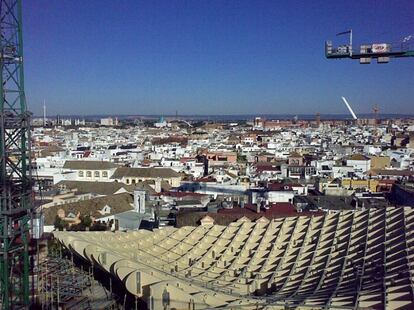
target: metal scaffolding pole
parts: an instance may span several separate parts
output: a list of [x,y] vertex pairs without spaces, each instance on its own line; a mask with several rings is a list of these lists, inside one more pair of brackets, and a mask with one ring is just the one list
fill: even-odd
[[32,180],[30,172],[30,115],[27,109],[24,90],[22,28],[22,13],[21,0],[0,0],[0,65],[1,69],[0,82],[0,200],[0,309],[14,309],[28,306],[30,301],[29,286],[29,226],[33,211],[32,196]]
[[49,256],[39,264],[37,298],[42,309],[47,310],[51,310],[63,308],[68,310],[72,309],[81,310],[92,310],[96,309],[103,310],[117,309],[119,308],[113,294],[109,292],[102,286],[97,283],[92,274],[75,267],[70,259]]

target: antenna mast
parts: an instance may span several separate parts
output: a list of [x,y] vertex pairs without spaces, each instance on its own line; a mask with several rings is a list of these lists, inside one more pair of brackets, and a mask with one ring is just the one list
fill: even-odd
[[44,99],[43,106],[43,126],[46,126],[46,104]]

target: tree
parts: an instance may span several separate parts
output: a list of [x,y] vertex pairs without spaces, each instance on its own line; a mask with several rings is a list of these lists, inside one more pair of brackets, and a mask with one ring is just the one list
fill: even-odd
[[86,227],[90,227],[92,224],[92,220],[90,216],[88,214],[87,216],[83,216],[79,219],[81,219],[82,226],[83,225]]
[[246,163],[247,161],[247,157],[245,155],[237,154],[237,162],[240,163]]
[[56,215],[55,219],[54,224],[55,229],[59,229],[57,230],[62,231],[63,229],[67,229],[69,225],[68,224],[68,223],[57,215]]

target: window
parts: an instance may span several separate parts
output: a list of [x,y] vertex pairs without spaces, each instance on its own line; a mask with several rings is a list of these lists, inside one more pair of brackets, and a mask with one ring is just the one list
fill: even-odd
[[86,173],[86,177],[91,178],[92,176],[92,172],[91,171],[87,171]]
[[132,184],[135,184],[136,182],[136,180],[134,179],[132,179]]
[[98,177],[99,179],[100,175],[100,172],[98,171],[94,171],[94,177]]
[[83,171],[79,171],[78,174],[79,177],[84,177],[84,172]]
[[103,171],[102,173],[102,177],[105,178],[109,177],[108,176],[108,172],[107,171]]
[[126,184],[130,184],[130,180],[128,179],[126,179]]
[[105,205],[105,207],[99,212],[103,215],[106,214],[110,214],[111,212],[111,207],[109,205]]

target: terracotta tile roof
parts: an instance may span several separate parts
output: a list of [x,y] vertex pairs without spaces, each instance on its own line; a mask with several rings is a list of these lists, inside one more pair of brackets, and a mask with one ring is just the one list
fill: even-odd
[[268,184],[268,190],[271,191],[292,191],[292,186],[290,184],[278,183],[272,183]]
[[45,225],[53,225],[57,214],[59,209],[63,209],[66,215],[69,213],[77,214],[79,212],[83,215],[89,215],[96,218],[103,217],[103,215],[98,211],[103,209],[107,205],[111,207],[111,211],[110,214],[106,214],[105,216],[125,212],[133,209],[133,195],[126,193],[122,193],[120,194],[110,195],[96,198],[88,200],[84,200],[72,203],[54,206],[47,208],[43,209],[43,213],[45,222]]
[[180,177],[180,174],[173,170],[169,168],[136,168],[122,167],[118,167],[111,178],[116,179],[124,177],[131,177],[154,178],[165,178]]
[[387,169],[371,169],[369,173],[374,176],[382,176],[380,175],[387,176],[412,176],[414,175],[414,171],[406,170]]
[[63,167],[64,169],[83,170],[106,170],[118,167],[118,165],[114,163],[106,161],[100,161],[80,160],[66,160]]
[[76,189],[78,193],[90,193],[102,195],[109,195],[113,194],[122,188],[123,188],[127,191],[132,193],[136,188],[146,190],[150,195],[156,192],[145,182],[140,182],[136,184],[132,185],[128,185],[120,182],[100,182],[78,181],[74,181],[64,180],[56,184],[57,187],[63,186],[67,189],[72,190]]
[[184,197],[204,197],[208,195],[204,194],[191,192],[177,192],[167,191],[169,192],[164,192],[157,194],[160,196],[165,196],[181,198]]
[[348,157],[348,160],[355,160],[366,161],[370,159],[370,158],[362,154],[353,154],[355,155],[350,155],[352,156]]
[[207,176],[205,177],[199,178],[194,180],[194,182],[217,182],[217,179],[211,176]]

